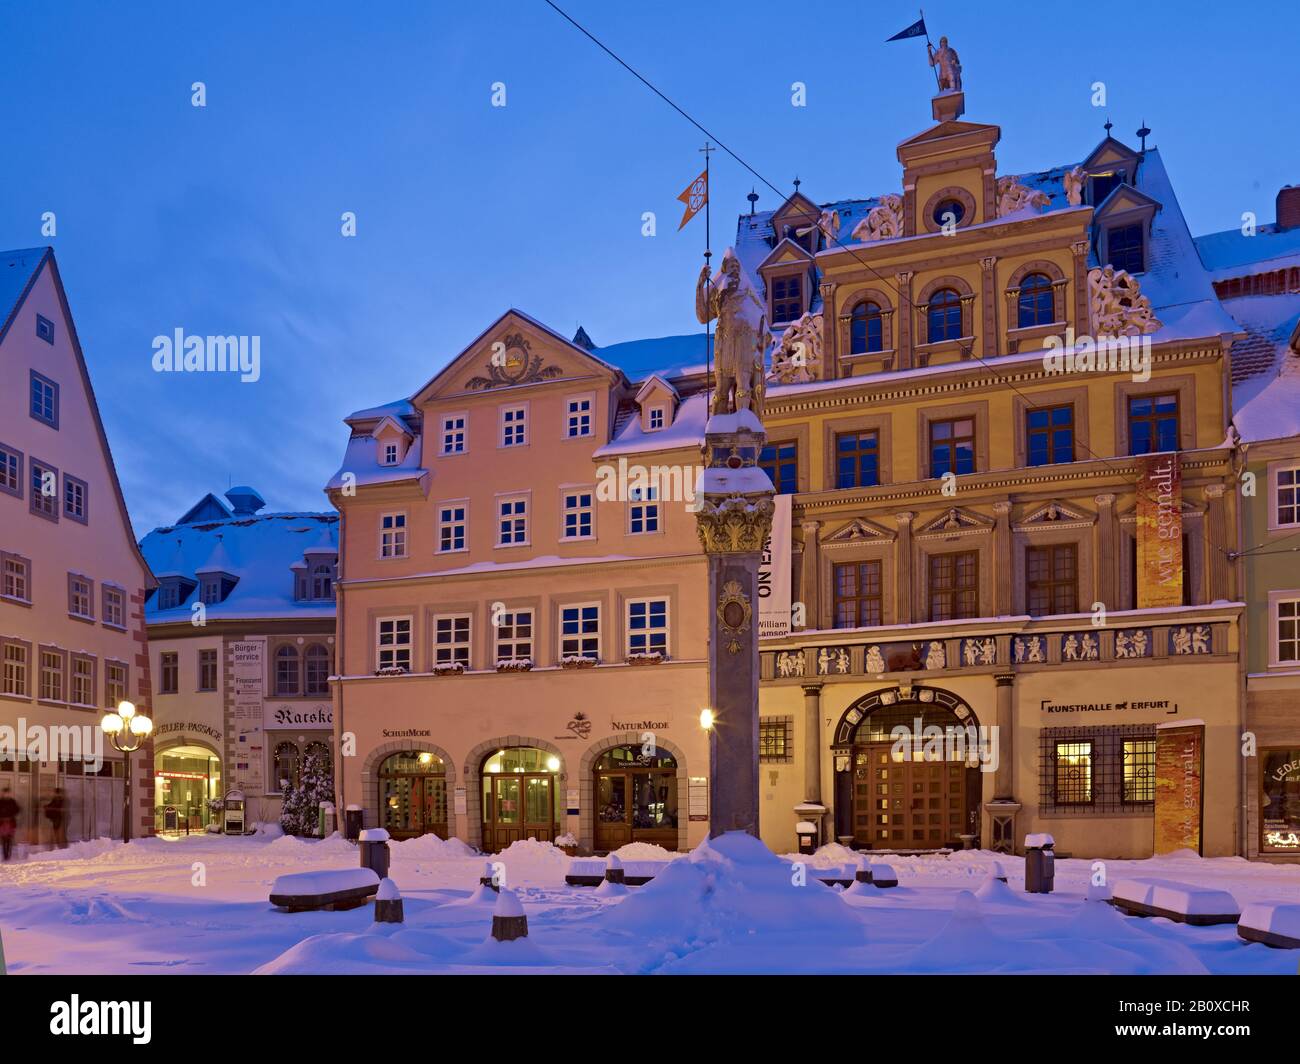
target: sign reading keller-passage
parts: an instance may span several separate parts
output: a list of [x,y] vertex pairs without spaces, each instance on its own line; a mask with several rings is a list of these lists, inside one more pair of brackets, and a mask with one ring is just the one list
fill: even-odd
[[1181,471],[1177,452],[1162,453],[1139,458],[1141,472],[1137,488],[1137,531],[1136,535],[1137,573],[1136,605],[1138,609],[1183,605],[1183,576]]
[[791,536],[792,516],[792,495],[783,494],[774,496],[774,510],[770,534],[763,551],[758,572],[759,618],[759,634],[761,638],[789,635],[790,631],[792,549]]

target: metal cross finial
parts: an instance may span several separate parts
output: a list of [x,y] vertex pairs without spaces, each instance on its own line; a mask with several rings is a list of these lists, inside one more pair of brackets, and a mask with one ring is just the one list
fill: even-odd
[[1146,125],[1144,119],[1142,126],[1137,130],[1137,134],[1141,139],[1141,150],[1144,154],[1146,150],[1146,138],[1150,135],[1151,131]]
[[801,184],[801,180],[800,180],[797,175],[793,182],[793,185],[796,193],[797,193]]
[[1107,136],[1109,137],[1114,124],[1108,118],[1104,126],[1105,131]]
[[758,195],[752,186],[751,192],[746,198],[750,204],[750,214],[751,218],[755,212],[756,204],[759,198]]

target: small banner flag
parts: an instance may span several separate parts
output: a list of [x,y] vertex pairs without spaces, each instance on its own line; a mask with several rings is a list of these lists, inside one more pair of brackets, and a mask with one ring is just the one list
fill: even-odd
[[679,226],[679,231],[704,207],[708,200],[708,173],[706,169],[684,189],[677,199],[685,204],[685,211]]
[[922,36],[927,36],[927,31],[923,17],[902,31],[887,39],[886,43],[899,40]]

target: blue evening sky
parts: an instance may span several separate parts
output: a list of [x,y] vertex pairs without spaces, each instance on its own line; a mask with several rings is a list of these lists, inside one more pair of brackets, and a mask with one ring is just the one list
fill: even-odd
[[[138,535],[176,518],[205,491],[252,483],[274,508],[324,509],[322,485],[339,465],[349,411],[409,395],[508,306],[517,306],[569,336],[582,323],[597,344],[694,331],[693,282],[701,261],[703,217],[678,234],[679,192],[699,170],[702,135],[539,0],[224,3],[50,2],[0,6],[0,113],[9,142],[0,200],[0,247],[54,244]],[[947,2],[927,7],[931,36],[947,33],[963,60],[968,119],[1000,123],[999,172],[1017,173],[1080,160],[1100,140],[1107,115],[1127,142],[1144,119],[1153,130],[1195,234],[1237,226],[1245,209],[1272,222],[1276,189],[1300,178],[1294,95],[1295,4],[1093,0],[1084,5],[1000,5]],[[572,14],[784,191],[796,174],[814,201],[898,190],[896,143],[927,126],[933,82],[922,40],[884,43],[918,16],[911,3],[561,0]],[[261,382],[152,372],[152,338],[182,328],[188,333],[260,335]],[[722,152],[714,156],[714,244],[724,248],[755,179]],[[340,236],[341,212],[357,212],[358,236]],[[190,106],[192,82],[206,82],[207,108]],[[57,213],[57,237],[41,238],[42,212]],[[657,212],[658,236],[641,236],[642,212]],[[807,107],[791,107],[792,82],[807,83]],[[1106,82],[1108,107],[1091,106],[1092,82]],[[506,83],[507,107],[491,107],[491,84]],[[775,207],[777,196],[760,185],[760,210]]]

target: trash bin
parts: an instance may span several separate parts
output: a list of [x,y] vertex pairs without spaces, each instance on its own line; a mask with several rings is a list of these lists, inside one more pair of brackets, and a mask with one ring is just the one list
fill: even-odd
[[324,839],[336,831],[335,821],[335,809],[333,803],[326,801],[321,801],[318,807],[318,815],[317,836]]
[[1025,891],[1031,893],[1052,893],[1054,888],[1054,839],[1049,833],[1027,834],[1025,840]]
[[383,828],[369,828],[361,831],[359,836],[360,848],[360,867],[373,869],[381,880],[388,876],[390,861],[390,850],[388,845],[389,833]]
[[817,825],[809,821],[801,821],[796,824],[796,832],[798,840],[798,853],[810,855],[816,852],[819,832]]
[[357,841],[363,828],[363,809],[357,805],[348,805],[345,810],[345,836],[348,841]]

